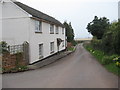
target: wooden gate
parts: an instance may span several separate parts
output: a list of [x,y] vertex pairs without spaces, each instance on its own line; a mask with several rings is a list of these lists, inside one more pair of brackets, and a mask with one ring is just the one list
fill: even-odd
[[23,44],[23,51],[24,59],[28,65],[29,63],[29,43],[25,41]]

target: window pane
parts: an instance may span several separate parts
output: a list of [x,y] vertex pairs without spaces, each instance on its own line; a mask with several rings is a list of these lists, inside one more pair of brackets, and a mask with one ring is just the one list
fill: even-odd
[[41,21],[35,21],[35,31],[38,32],[42,32],[42,30],[41,25],[42,25]]
[[64,28],[62,28],[62,34],[64,34]]
[[63,48],[64,46],[64,41],[63,39],[62,46]]
[[39,31],[42,32],[42,23],[43,22],[39,21]]
[[56,34],[60,33],[59,32],[59,29],[57,25],[56,27]]
[[52,33],[53,35],[54,31],[54,25],[52,23],[50,26],[50,33]]
[[39,56],[43,56],[43,44],[39,44]]
[[50,52],[54,52],[54,42],[51,42],[50,45]]

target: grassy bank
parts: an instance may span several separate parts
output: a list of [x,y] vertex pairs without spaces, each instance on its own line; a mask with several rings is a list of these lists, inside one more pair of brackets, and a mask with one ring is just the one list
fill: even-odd
[[120,76],[120,67],[117,66],[115,60],[114,62],[114,58],[119,57],[118,55],[109,55],[100,50],[95,50],[90,44],[88,45],[84,45],[85,48],[94,56],[95,56],[96,59],[109,71],[119,76]]
[[66,49],[69,51],[74,51],[74,47],[70,47]]

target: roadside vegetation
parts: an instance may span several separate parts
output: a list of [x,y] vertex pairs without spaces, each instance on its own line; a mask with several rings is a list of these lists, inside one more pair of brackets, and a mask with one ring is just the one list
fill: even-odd
[[69,51],[75,51],[75,47],[74,46],[72,46],[66,49]]
[[71,46],[76,46],[77,43],[76,42],[74,39],[75,34],[74,36],[74,30],[71,24],[71,21],[69,24],[66,22],[62,23],[64,24],[66,32],[67,42],[71,43],[73,45]]
[[120,76],[120,68],[118,62],[119,64],[118,57],[119,59],[119,55],[116,54],[110,55],[101,50],[97,50],[92,47],[91,44],[84,45],[85,48],[94,56],[95,56],[96,59],[109,71],[115,74]]
[[114,73],[115,74],[120,76],[120,20],[110,23],[109,21],[110,20],[105,17],[100,18],[99,19],[96,15],[94,19],[92,22],[88,23],[88,27],[87,25],[88,32],[92,34],[93,36],[93,38],[90,44],[86,44],[85,47],[92,55],[94,55],[101,64],[104,65],[107,70]]

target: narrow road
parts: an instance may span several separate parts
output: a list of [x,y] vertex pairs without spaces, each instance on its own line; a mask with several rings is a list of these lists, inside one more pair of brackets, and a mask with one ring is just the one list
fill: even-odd
[[118,86],[118,77],[115,75],[109,72],[101,65],[97,62],[94,57],[89,54],[83,47],[82,45],[78,45],[76,51],[70,55],[65,57],[54,63],[44,67],[36,70],[19,73],[9,74],[4,74],[3,77],[3,88],[117,88]]

